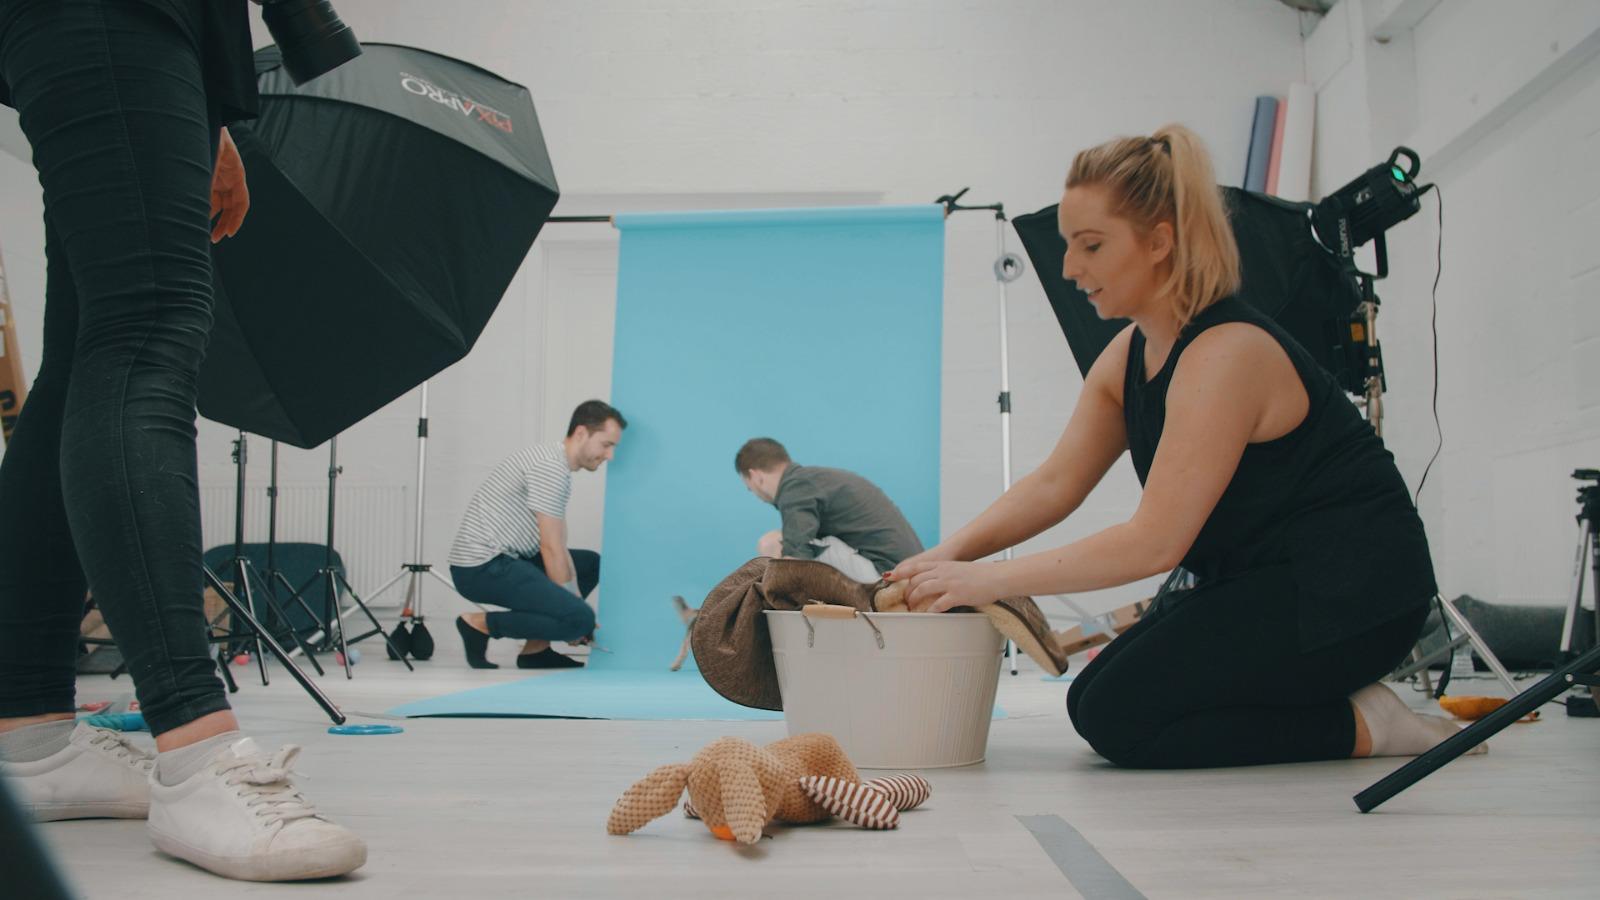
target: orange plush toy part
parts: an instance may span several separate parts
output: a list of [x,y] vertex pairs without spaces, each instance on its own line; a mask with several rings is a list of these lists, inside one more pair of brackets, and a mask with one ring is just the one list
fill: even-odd
[[[1482,696],[1445,696],[1438,699],[1439,705],[1447,712],[1460,719],[1474,721],[1482,718],[1507,703],[1507,698]],[[1534,721],[1540,716],[1536,710],[1519,721]]]
[[[861,786],[860,778],[836,740],[828,734],[804,734],[761,747],[737,738],[723,737],[704,747],[689,763],[662,766],[628,789],[612,810],[606,828],[611,835],[628,834],[674,809],[687,789],[690,808],[718,838],[749,844],[758,842],[767,823],[804,824],[824,821],[840,811],[867,827],[894,827],[880,824],[888,814],[898,820],[890,795],[874,789],[873,796],[843,804],[832,802],[830,794],[817,792],[820,785],[832,785],[844,789]],[[887,812],[877,807],[891,803]],[[814,795],[830,802],[820,804]]]

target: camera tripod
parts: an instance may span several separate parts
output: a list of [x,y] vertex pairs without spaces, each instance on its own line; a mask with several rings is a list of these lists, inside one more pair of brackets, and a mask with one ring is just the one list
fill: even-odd
[[[1600,519],[1600,470],[1582,469],[1573,473],[1573,478],[1594,483],[1580,485],[1578,495],[1580,510],[1577,517],[1580,533],[1572,602],[1568,609],[1561,647],[1568,657],[1567,663],[1547,677],[1514,696],[1505,704],[1356,795],[1354,799],[1361,812],[1368,812],[1538,708],[1575,686],[1600,687],[1600,634],[1595,645],[1581,655],[1573,655],[1575,622],[1581,604],[1586,568],[1600,596],[1600,547],[1596,543],[1596,524]],[[1595,627],[1600,631],[1600,614]]]

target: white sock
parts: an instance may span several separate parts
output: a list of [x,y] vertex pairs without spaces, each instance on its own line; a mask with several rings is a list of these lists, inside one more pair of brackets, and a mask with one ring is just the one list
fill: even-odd
[[240,732],[234,730],[217,735],[177,749],[158,753],[157,757],[156,776],[162,785],[170,787],[181,783],[200,771],[222,750],[241,738]]
[[57,721],[44,722],[18,728],[0,734],[0,760],[16,763],[33,762],[45,759],[65,748],[76,725],[75,720],[70,718]]
[[[1381,684],[1372,684],[1356,692],[1350,699],[1364,720],[1371,738],[1371,756],[1414,756],[1423,753],[1459,731],[1458,726],[1443,717],[1422,715],[1412,711],[1391,689]],[[1487,752],[1487,744],[1478,744],[1468,754]]]

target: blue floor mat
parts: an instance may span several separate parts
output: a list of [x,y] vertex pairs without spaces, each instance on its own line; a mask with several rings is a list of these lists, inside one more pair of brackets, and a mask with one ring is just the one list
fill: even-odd
[[[556,672],[407,703],[388,710],[388,714],[406,717],[517,717],[636,720],[782,720],[782,712],[743,707],[725,699],[708,686],[698,671],[686,670],[675,673],[628,670],[581,669]],[[1006,713],[996,705],[993,718],[1006,718]]]
[[743,707],[721,697],[705,682],[698,671],[662,672],[593,669],[561,671],[412,702],[388,710],[389,714],[408,717],[529,717],[644,720],[782,720],[782,712]]

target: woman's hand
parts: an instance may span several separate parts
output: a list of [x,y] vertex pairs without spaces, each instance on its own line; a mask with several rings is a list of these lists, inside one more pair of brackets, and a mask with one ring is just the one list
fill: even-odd
[[909,580],[907,604],[912,612],[943,612],[959,606],[981,607],[1007,596],[997,563],[930,560],[917,557],[903,563],[895,570],[896,580]]
[[211,188],[211,215],[214,219],[211,234],[213,244],[236,234],[241,226],[249,207],[249,193],[243,164],[237,148],[225,126],[221,131],[217,158]]
[[884,574],[884,580],[891,582],[900,581],[910,578],[913,573],[913,568],[927,563],[949,561],[953,561],[957,558],[954,553],[948,550],[946,544],[941,544],[906,559],[889,572]]

